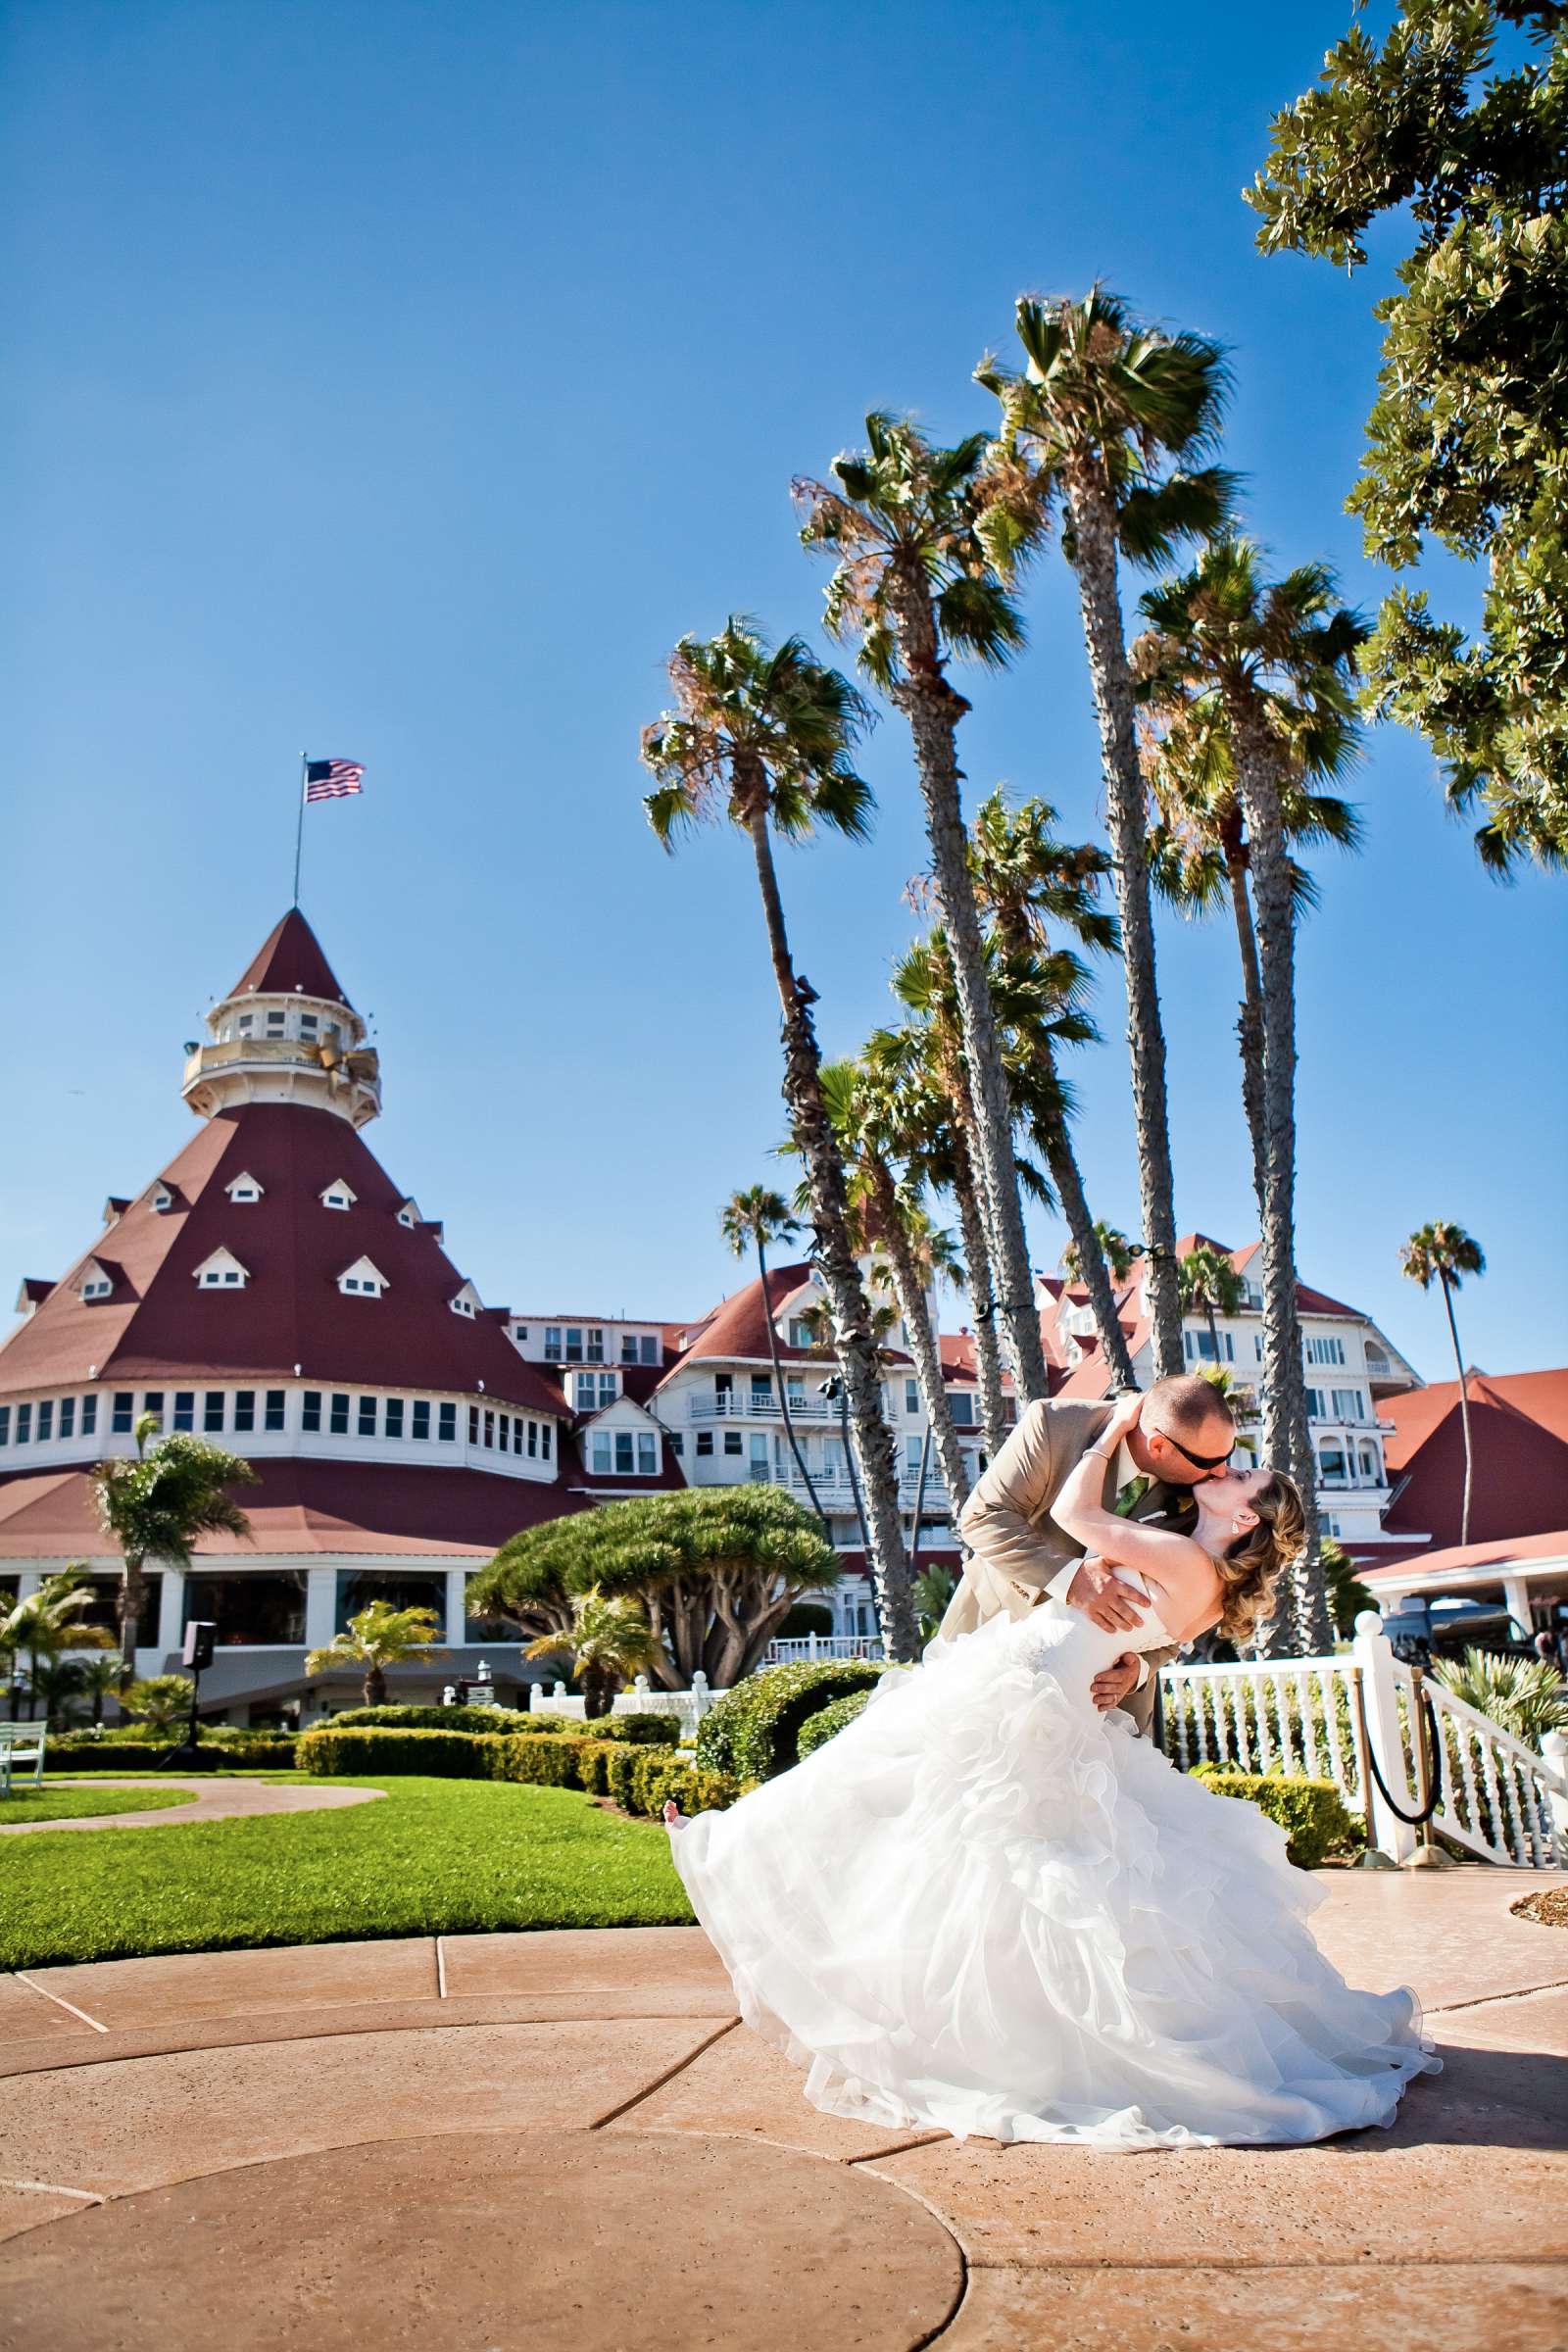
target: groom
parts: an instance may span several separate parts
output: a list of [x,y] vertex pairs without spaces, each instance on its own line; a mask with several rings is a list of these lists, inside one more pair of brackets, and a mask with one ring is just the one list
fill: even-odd
[[[1061,1400],[1031,1403],[962,1508],[959,1524],[972,1554],[940,1628],[943,1639],[956,1640],[1000,1611],[1017,1619],[1048,1596],[1077,1607],[1107,1632],[1138,1627],[1149,1605],[1143,1593],[1101,1564],[1085,1562],[1081,1546],[1054,1524],[1050,1509],[1066,1476],[1110,1421],[1115,1401]],[[1144,1397],[1138,1425],[1107,1468],[1104,1500],[1121,1515],[1187,1533],[1197,1518],[1191,1489],[1224,1471],[1235,1444],[1235,1422],[1225,1397],[1208,1382],[1194,1375],[1158,1380]],[[1177,1653],[1168,1648],[1120,1658],[1095,1679],[1094,1695],[1102,1711],[1121,1705],[1147,1736],[1153,1706],[1153,1673]]]

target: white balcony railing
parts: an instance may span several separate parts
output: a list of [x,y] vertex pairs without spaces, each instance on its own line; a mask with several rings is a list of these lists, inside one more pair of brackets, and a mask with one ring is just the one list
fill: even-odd
[[[760,1419],[781,1424],[783,1416],[777,1396],[739,1388],[717,1395],[694,1394],[688,1400],[688,1417],[697,1423],[740,1419]],[[818,1424],[835,1421],[840,1413],[836,1401],[813,1394],[789,1399],[791,1421]]]

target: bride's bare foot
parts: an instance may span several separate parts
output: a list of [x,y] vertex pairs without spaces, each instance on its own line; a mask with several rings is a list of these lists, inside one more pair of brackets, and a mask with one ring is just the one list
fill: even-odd
[[667,1799],[664,1804],[662,1812],[662,1818],[666,1827],[672,1826],[682,1819],[679,1808],[674,1799]]

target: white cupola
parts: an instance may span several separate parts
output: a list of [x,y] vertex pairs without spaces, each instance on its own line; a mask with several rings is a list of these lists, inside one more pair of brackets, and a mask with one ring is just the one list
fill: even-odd
[[332,1111],[359,1129],[377,1114],[381,1105],[378,1055],[366,1042],[366,1024],[347,1000],[307,920],[295,906],[280,921],[232,991],[206,1015],[210,1043],[192,1043],[187,1050],[182,1094],[194,1113],[204,1118],[248,1102],[296,1102]]

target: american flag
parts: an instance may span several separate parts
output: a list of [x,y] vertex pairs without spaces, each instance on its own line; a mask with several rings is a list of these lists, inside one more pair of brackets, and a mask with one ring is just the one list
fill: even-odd
[[307,761],[304,801],[310,804],[333,798],[361,793],[363,786],[364,764],[346,760],[333,759]]

